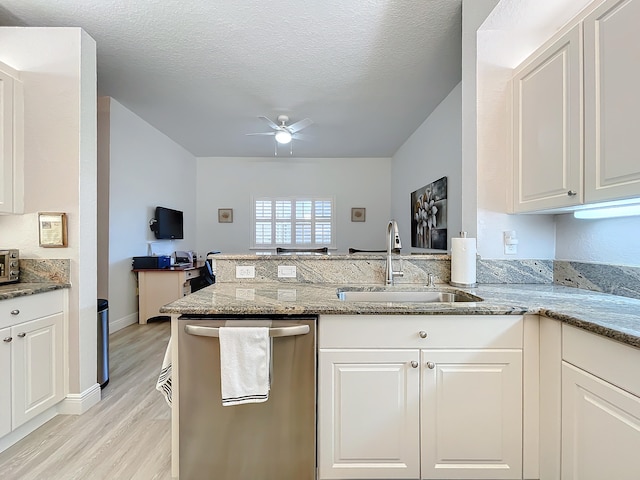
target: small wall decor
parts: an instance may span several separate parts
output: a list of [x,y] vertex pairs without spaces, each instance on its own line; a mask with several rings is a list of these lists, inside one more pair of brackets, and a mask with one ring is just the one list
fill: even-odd
[[443,177],[411,193],[411,214],[412,236],[411,234],[412,247],[442,250],[447,250],[448,246],[447,239],[447,177]]
[[354,208],[351,208],[351,221],[354,222],[365,222],[366,220],[366,208],[358,207]]
[[42,212],[38,214],[39,222],[39,243],[41,247],[56,248],[67,247],[67,218],[66,213],[54,212]]
[[218,210],[218,222],[221,223],[233,223],[233,209],[229,208],[221,208],[219,209]]

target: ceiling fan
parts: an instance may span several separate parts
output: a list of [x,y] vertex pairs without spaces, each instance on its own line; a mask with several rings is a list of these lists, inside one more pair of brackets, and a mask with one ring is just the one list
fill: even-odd
[[[257,117],[266,121],[267,123],[273,130],[272,132],[252,133],[245,134],[250,136],[257,135],[275,136],[276,146],[275,153],[277,156],[277,148],[278,144],[286,145],[287,144],[291,144],[293,139],[304,139],[304,136],[298,132],[307,127],[313,123],[312,119],[306,118],[295,123],[288,125],[289,117],[286,115],[279,115],[276,120],[281,123],[279,124],[264,116]],[[292,154],[292,145],[290,148],[290,154]]]

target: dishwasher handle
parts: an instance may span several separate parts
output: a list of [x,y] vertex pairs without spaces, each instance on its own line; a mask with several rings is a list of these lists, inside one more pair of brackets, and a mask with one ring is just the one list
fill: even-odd
[[[269,337],[282,337],[304,335],[310,332],[309,325],[303,324],[297,324],[295,325],[280,327],[273,327],[269,328]],[[193,325],[185,325],[185,333],[196,336],[215,337],[219,337],[219,327],[209,327]],[[242,327],[231,327],[234,328],[244,328]]]

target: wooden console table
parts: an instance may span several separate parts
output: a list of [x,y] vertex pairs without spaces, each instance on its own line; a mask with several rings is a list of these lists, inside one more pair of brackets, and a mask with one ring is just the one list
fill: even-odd
[[191,293],[191,281],[201,276],[202,263],[195,266],[177,267],[172,267],[164,269],[133,269],[137,273],[138,281],[139,310],[138,315],[140,324],[146,324],[148,319],[160,316],[168,316],[158,312],[161,307]]

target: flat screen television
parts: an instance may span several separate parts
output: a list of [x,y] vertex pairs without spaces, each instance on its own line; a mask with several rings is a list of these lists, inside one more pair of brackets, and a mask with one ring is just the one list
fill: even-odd
[[184,212],[159,206],[155,210],[155,222],[151,225],[151,229],[154,231],[156,239],[184,239],[183,226],[183,213]]

